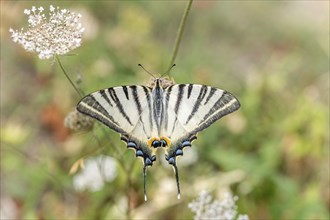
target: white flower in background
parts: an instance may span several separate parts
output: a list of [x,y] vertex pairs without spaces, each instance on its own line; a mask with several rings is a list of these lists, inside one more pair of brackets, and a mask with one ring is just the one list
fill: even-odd
[[34,5],[31,10],[25,9],[24,12],[28,17],[28,29],[25,31],[22,27],[21,31],[10,29],[12,40],[22,45],[26,51],[38,53],[39,59],[48,59],[52,58],[56,55],[63,55],[76,48],[81,45],[81,39],[84,29],[79,21],[82,16],[66,9],[55,8],[51,4],[48,19],[43,12],[45,8],[41,7],[37,8]]
[[208,191],[202,191],[197,199],[191,202],[188,206],[195,214],[194,219],[197,220],[205,219],[232,220],[236,219],[239,220],[247,220],[249,219],[247,215],[238,215],[237,211],[237,207],[235,203],[238,199],[238,196],[233,196],[229,193],[225,193],[223,199],[219,200],[214,200]]
[[74,188],[78,191],[89,190],[94,192],[101,190],[105,183],[106,182],[110,182],[114,180],[117,175],[116,164],[115,160],[111,157],[107,156],[99,156],[94,158],[88,159],[84,162],[84,168],[77,174],[73,178],[73,184]]
[[0,199],[0,219],[19,219],[19,217],[20,211],[15,202],[13,198],[6,196],[1,196]]

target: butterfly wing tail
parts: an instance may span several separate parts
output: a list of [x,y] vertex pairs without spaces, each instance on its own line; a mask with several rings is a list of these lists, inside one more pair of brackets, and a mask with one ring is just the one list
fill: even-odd
[[144,163],[143,172],[144,186],[144,200],[147,201],[146,186],[146,168],[147,168],[145,164]]
[[179,156],[183,156],[183,150],[185,147],[189,147],[191,146],[191,142],[197,138],[195,137],[197,136],[193,135],[189,138],[187,138],[182,140],[175,143],[172,143],[170,147],[168,148],[167,153],[165,156],[165,157],[169,164],[173,166],[174,171],[176,179],[177,188],[178,192],[178,199],[180,199],[181,194],[180,190],[179,175],[177,165],[177,157]]
[[175,163],[173,166],[174,168],[176,180],[177,187],[178,193],[177,198],[180,199],[181,194],[180,190],[180,186],[179,179],[178,169]]
[[143,161],[143,171],[144,191],[144,200],[147,201],[146,184],[146,180],[147,168],[148,166],[152,166],[154,161],[156,161],[156,156],[152,150],[149,149],[147,145],[140,141],[131,137],[128,137],[128,135],[122,135],[121,140],[127,143],[127,148],[130,148],[134,150],[135,152],[136,157],[140,157]]

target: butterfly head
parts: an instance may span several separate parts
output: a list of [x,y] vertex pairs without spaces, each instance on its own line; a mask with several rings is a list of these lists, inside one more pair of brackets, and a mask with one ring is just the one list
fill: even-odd
[[138,64],[138,66],[139,66],[148,73],[148,74],[152,76],[152,77],[146,85],[152,89],[156,87],[165,89],[166,88],[170,86],[175,84],[173,79],[171,79],[167,76],[165,75],[169,75],[170,70],[175,66],[177,65],[175,64],[173,64],[167,71],[162,74],[159,75],[159,77],[157,77],[153,74],[145,69],[141,64]]
[[150,79],[148,84],[147,85],[148,87],[152,89],[156,87],[159,87],[165,89],[170,86],[175,84],[174,80],[169,78],[169,77],[165,76],[167,77],[156,78],[152,78]]

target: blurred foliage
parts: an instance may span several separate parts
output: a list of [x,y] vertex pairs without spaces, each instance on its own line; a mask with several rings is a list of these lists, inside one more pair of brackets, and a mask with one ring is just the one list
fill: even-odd
[[[252,219],[329,219],[330,200],[329,195],[329,1],[197,1],[193,4],[176,62],[177,66],[170,73],[177,83],[190,83],[207,84],[230,91],[241,101],[241,110],[222,119],[200,134],[192,147],[198,152],[198,160],[192,164],[183,165],[179,168],[182,187],[181,200],[177,200],[174,175],[168,165],[158,162],[148,172],[147,186],[149,201],[143,203],[142,165],[119,139],[119,135],[99,124],[90,132],[77,133],[71,132],[63,126],[64,117],[74,108],[79,99],[56,63],[39,59],[35,55],[27,53],[10,39],[9,28],[19,29],[27,24],[23,10],[34,5],[49,8],[49,1],[1,1],[1,211],[9,210],[12,217],[24,219],[74,219],[147,218],[173,219],[192,218],[192,214],[186,205],[204,189],[218,193],[229,188],[234,194],[239,196],[238,207]],[[78,85],[87,93],[104,88],[128,84],[145,84],[149,76],[136,64],[141,63],[150,71],[163,73],[168,67],[177,30],[185,5],[184,1],[60,1],[55,4],[82,14],[83,23],[86,29],[82,46],[74,51],[75,55],[62,57],[62,62],[73,79],[82,82]],[[78,192],[74,189],[69,171],[72,165],[81,158],[100,154],[110,155],[117,159],[118,177],[97,192]]]

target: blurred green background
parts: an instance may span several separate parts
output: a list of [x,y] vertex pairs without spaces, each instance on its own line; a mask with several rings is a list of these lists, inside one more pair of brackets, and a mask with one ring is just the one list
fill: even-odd
[[[149,76],[136,64],[141,63],[151,72],[162,73],[168,68],[177,31],[186,3],[182,1],[35,1],[1,1],[1,214],[18,219],[85,219],[138,218],[181,219],[194,218],[187,204],[204,189],[219,194],[223,191],[230,190],[239,197],[237,204],[239,212],[248,214],[251,219],[329,219],[330,202],[329,193],[329,1],[197,1],[193,3],[176,61],[177,66],[170,72],[176,83],[190,83],[205,84],[224,89],[234,94],[241,102],[240,110],[220,120],[199,134],[184,162],[184,157],[179,160],[182,191],[181,200],[176,200],[176,187],[173,172],[167,164],[158,161],[148,171],[147,183],[148,203],[143,202],[142,165],[119,139],[119,135],[99,124],[90,132],[71,132],[62,124],[66,115],[73,110],[79,99],[57,64],[49,60],[39,60],[35,54],[28,53],[10,39],[9,28],[18,29],[27,26],[27,19],[23,11],[34,6],[43,6],[48,14],[49,3],[82,14],[82,22],[86,29],[81,47],[73,51],[76,55],[62,57],[63,64],[70,75],[86,93],[113,86],[147,83]],[[82,157],[87,158],[103,154],[111,156],[117,161],[117,176],[96,192],[76,190],[73,184],[74,175],[69,175],[70,167]]]

